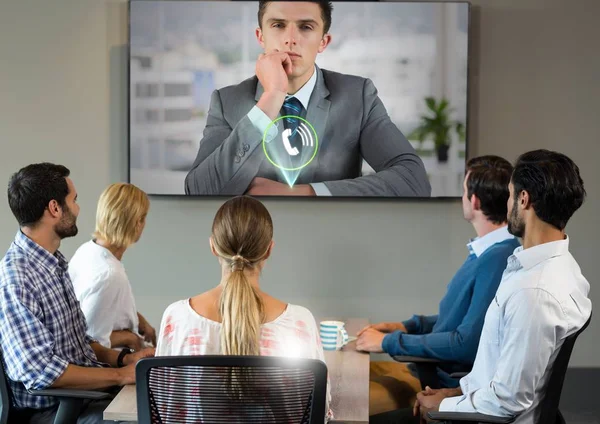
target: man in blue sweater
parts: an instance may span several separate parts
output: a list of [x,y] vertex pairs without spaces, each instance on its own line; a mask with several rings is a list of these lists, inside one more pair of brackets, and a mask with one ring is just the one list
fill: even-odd
[[[507,202],[509,195],[508,187],[512,171],[511,163],[497,156],[483,156],[469,160],[467,164],[462,203],[464,218],[472,224],[478,236],[467,244],[468,256],[448,285],[446,294],[440,303],[438,315],[426,316],[418,314],[403,322],[388,322],[370,325],[358,333],[357,350],[378,353],[385,352],[392,356],[402,355],[432,358],[459,365],[444,369],[438,368],[441,387],[456,387],[459,381],[449,377],[449,373],[459,370],[461,366],[470,366],[474,363],[486,311],[496,292],[509,257],[520,243],[507,229]],[[404,364],[395,362],[371,362],[370,411],[371,415],[412,405],[415,392],[420,385]]]

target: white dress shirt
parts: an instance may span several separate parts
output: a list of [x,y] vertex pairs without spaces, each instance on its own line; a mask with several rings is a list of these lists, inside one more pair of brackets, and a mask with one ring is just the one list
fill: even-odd
[[[266,142],[269,142],[277,136],[279,131],[276,125],[272,125],[269,127],[272,121],[258,106],[254,106],[247,115],[250,120],[256,129],[262,134],[269,128],[266,138]],[[317,81],[317,77],[316,66],[311,77],[295,94],[286,96],[286,100],[291,97],[295,97],[303,106],[305,110],[308,110],[309,101]],[[331,196],[331,193],[324,183],[310,183],[317,196]]]
[[69,274],[71,278],[76,296],[87,321],[87,334],[106,347],[111,348],[110,336],[113,331],[120,330],[128,330],[138,333],[138,320],[137,311],[131,287],[123,265],[109,250],[97,244],[93,241],[89,241],[80,246],[69,263]]
[[578,331],[588,319],[591,313],[591,302],[588,296],[590,286],[568,248],[569,243],[567,239],[548,243],[525,249],[518,247],[510,258],[495,298],[488,308],[476,357],[472,371],[459,382],[464,395],[444,399],[439,406],[439,411],[476,412],[497,416],[517,416],[516,424],[533,424],[535,410],[546,387],[553,364],[565,338]]
[[513,240],[514,236],[508,232],[508,226],[503,226],[483,236],[472,239],[467,245],[469,252],[474,254],[478,257],[482,255],[487,249],[495,244],[512,238]]

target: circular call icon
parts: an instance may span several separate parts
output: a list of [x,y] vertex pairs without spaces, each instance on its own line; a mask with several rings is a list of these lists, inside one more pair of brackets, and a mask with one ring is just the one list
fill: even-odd
[[[318,137],[314,128],[308,121],[301,117],[293,115],[286,115],[273,120],[267,127],[263,135],[262,145],[266,156],[270,163],[283,171],[291,172],[300,170],[305,167],[313,160],[317,153],[318,147]],[[273,124],[279,131],[275,137],[270,134]],[[283,132],[277,128],[277,123],[283,119],[284,127]]]

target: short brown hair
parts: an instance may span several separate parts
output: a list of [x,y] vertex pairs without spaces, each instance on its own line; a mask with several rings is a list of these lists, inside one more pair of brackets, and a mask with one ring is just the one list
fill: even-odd
[[509,184],[513,169],[512,165],[505,159],[501,157],[492,155],[487,155],[470,159],[467,163],[466,168],[466,172],[468,176],[466,183],[467,189],[467,195],[469,199],[474,195],[479,199],[483,214],[492,222],[498,224],[506,222],[507,218],[507,203],[509,196]]
[[[308,0],[306,1],[319,4],[321,11],[321,17],[323,21],[324,25],[324,34],[328,33],[331,26],[332,21],[332,17],[333,5],[331,1],[323,0]],[[273,1],[271,0],[259,0],[258,19],[258,23],[260,28],[262,29],[262,22],[266,9],[267,5]]]

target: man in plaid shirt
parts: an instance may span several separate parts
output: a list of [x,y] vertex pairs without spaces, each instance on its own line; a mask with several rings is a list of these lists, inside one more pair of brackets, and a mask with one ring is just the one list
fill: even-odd
[[[86,335],[86,322],[75,295],[67,270],[67,262],[58,249],[63,238],[75,236],[77,232],[76,220],[79,210],[76,191],[66,167],[47,163],[28,165],[12,176],[9,182],[8,193],[9,205],[21,228],[0,264],[0,350],[12,393],[13,406],[34,423],[52,423],[58,407],[58,399],[51,397],[30,395],[29,391],[50,388],[62,388],[95,390],[135,383],[135,362],[144,357],[153,356],[155,349],[146,349],[130,354],[107,349]],[[78,423],[99,423],[108,401],[87,401]]]

